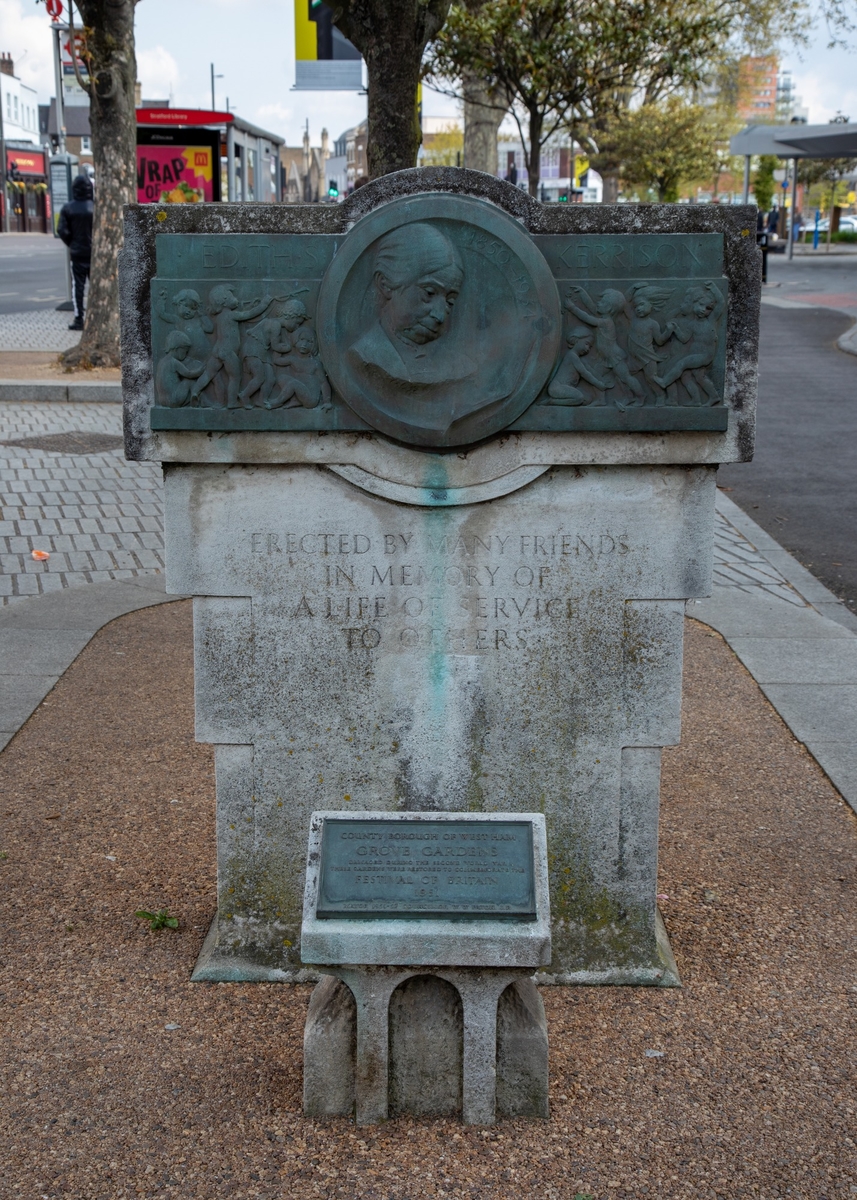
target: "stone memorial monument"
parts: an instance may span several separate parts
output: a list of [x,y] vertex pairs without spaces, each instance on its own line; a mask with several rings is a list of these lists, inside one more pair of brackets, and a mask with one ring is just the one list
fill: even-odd
[[167,589],[194,597],[197,738],[216,747],[218,908],[193,977],[210,980],[297,980],[318,977],[301,963],[307,837],[313,813],[543,814],[546,828],[553,960],[539,967],[544,983],[676,985],[678,976],[656,905],[660,748],[679,741],[683,605],[710,590],[716,465],[750,458],[753,442],[760,267],[752,208],[709,206],[543,206],[503,182],[462,169],[404,171],[370,183],[339,206],[130,206],[121,266],[126,450],[129,457],[164,464]]

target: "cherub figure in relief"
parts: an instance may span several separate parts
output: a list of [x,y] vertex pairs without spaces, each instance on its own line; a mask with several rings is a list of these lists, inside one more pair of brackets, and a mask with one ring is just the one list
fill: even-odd
[[[566,338],[567,350],[548,387],[548,398],[543,403],[556,406],[576,406],[589,404],[594,400],[603,401],[604,391],[612,385],[596,374],[583,360],[592,349],[594,337],[592,329],[585,326],[577,326],[570,330]],[[581,378],[595,388],[595,394],[587,396],[579,387]]]
[[166,352],[158,363],[156,374],[157,394],[159,401],[164,405],[170,407],[182,407],[191,404],[192,382],[202,374],[203,362],[193,359],[188,359],[187,355],[191,348],[191,340],[188,335],[178,330],[172,330],[166,340]]
[[326,411],[331,408],[331,388],[318,355],[318,345],[314,331],[309,324],[304,324],[296,332],[291,350],[283,355],[276,346],[273,357],[282,386],[279,394],[266,402],[265,407],[269,409],[280,407],[293,407],[316,408]]
[[275,297],[270,314],[248,329],[244,344],[243,364],[249,378],[238,397],[242,407],[251,407],[255,404],[265,405],[272,394],[276,381],[276,375],[272,355],[275,350],[287,353],[291,346],[288,335],[292,334],[307,317],[306,308],[302,303],[288,296]]
[[626,298],[620,290],[606,288],[595,305],[586,290],[578,286],[570,286],[566,295],[565,308],[581,321],[595,329],[595,347],[601,361],[625,387],[632,395],[633,399],[629,401],[620,395],[615,395],[614,402],[622,412],[629,404],[642,405],[644,401],[644,392],[639,382],[630,372],[626,354],[617,340],[616,317],[625,310]]
[[188,336],[190,340],[190,351],[192,358],[206,361],[210,351],[209,337],[214,331],[214,326],[209,316],[203,311],[199,294],[194,289],[182,289],[171,299],[175,312],[170,312],[167,307],[167,287],[161,287],[155,305],[158,317],[167,324],[172,325],[180,332]]
[[669,327],[662,329],[659,322],[651,313],[661,310],[672,296],[672,290],[641,282],[631,287],[629,299],[629,326],[628,349],[631,372],[642,374],[655,396],[655,403],[660,406],[666,403],[666,392],[657,382],[655,377],[660,363],[666,359],[667,354],[659,351],[672,336],[672,331]]
[[242,369],[239,354],[241,338],[240,324],[259,316],[269,306],[270,296],[254,300],[249,307],[242,309],[231,285],[221,284],[213,287],[209,294],[209,311],[214,319],[215,341],[202,375],[193,386],[193,399],[197,400],[207,385],[222,373],[226,382],[226,407],[232,409],[240,407],[239,394]]
[[687,391],[693,405],[716,405],[721,398],[706,370],[714,363],[718,345],[717,325],[725,307],[723,295],[713,282],[709,282],[705,286],[695,285],[688,288],[684,295],[678,317],[669,322],[668,327],[684,348],[683,353],[671,360],[664,371],[655,377],[655,382],[664,389],[680,380]]

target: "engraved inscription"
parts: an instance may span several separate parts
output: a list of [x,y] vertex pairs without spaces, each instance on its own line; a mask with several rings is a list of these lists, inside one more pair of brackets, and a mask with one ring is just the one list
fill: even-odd
[[[297,532],[253,531],[249,537],[250,556],[294,580],[288,616],[294,622],[310,622],[338,630],[346,650],[430,648],[444,653],[472,654],[530,649],[542,630],[575,622],[584,588],[591,589],[592,574],[609,562],[622,562],[633,552],[626,531],[604,529],[595,531],[431,536],[400,531],[375,535],[341,531]],[[586,580],[575,585],[575,574]]]
[[350,917],[376,917],[487,916],[533,920],[536,916],[533,863],[532,825],[527,821],[392,821],[326,818],[323,830],[317,916],[321,918]]
[[723,234],[708,234],[630,234],[537,235],[534,239],[556,276],[585,281],[591,279],[624,279],[652,281],[669,276],[687,281],[721,276],[723,268]]

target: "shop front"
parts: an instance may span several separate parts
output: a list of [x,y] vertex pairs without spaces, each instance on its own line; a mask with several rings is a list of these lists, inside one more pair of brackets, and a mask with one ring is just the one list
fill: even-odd
[[48,232],[49,212],[48,189],[44,153],[31,147],[26,149],[6,145],[6,160],[5,201],[8,213],[8,228],[10,232],[39,232],[44,233]]

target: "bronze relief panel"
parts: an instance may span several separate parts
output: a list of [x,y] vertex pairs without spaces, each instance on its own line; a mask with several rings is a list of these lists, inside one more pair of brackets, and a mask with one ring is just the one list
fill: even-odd
[[156,239],[158,271],[151,286],[155,403],[151,418],[154,429],[263,430],[377,430],[406,444],[439,449],[471,444],[503,430],[724,430],[729,417],[724,402],[727,283],[722,273],[723,239],[721,234],[529,235],[520,224],[494,206],[474,198],[429,193],[385,204],[359,220],[347,234],[210,234],[164,235]]

